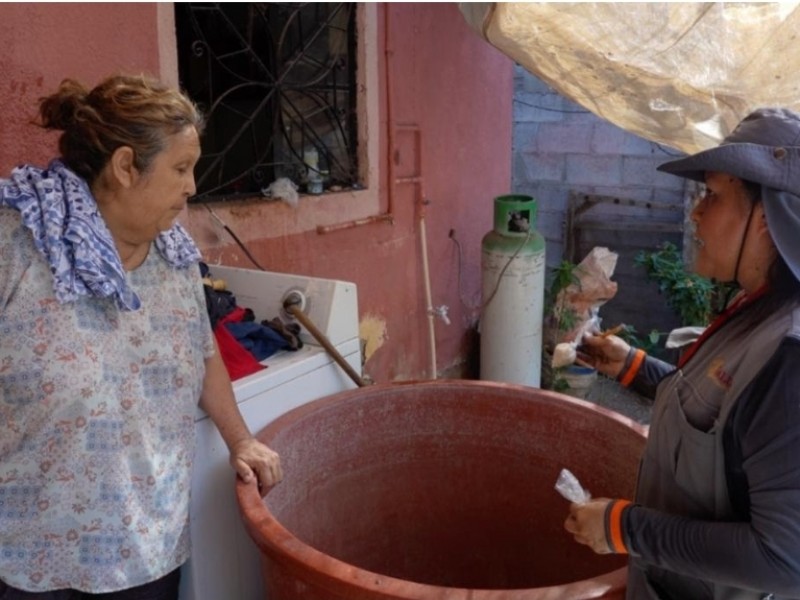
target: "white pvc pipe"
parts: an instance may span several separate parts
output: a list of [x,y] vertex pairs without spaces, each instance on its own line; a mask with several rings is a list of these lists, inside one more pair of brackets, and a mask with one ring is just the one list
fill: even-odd
[[427,246],[425,219],[423,207],[420,216],[419,221],[421,244],[424,282],[428,323],[430,364],[430,379],[435,380],[437,376],[436,345],[435,334],[434,311],[432,303]]

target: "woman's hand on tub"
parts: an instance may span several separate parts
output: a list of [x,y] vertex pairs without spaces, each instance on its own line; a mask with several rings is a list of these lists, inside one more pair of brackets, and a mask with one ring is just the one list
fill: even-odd
[[607,554],[613,552],[606,537],[605,516],[608,507],[612,500],[605,498],[597,498],[584,503],[571,503],[569,514],[564,524],[565,530],[572,534],[576,542],[589,546],[594,551],[599,554]]
[[261,495],[265,495],[270,488],[282,480],[283,474],[279,455],[264,444],[253,438],[249,438],[240,441],[233,446],[231,450],[230,463],[245,483],[249,482],[256,477]]

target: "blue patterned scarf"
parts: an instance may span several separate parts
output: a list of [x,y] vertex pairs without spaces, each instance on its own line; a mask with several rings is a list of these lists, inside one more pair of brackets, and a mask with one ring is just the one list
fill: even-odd
[[[19,210],[23,222],[31,231],[37,249],[49,264],[54,278],[53,286],[57,300],[62,303],[74,301],[80,296],[113,297],[121,310],[137,310],[141,305],[140,299],[129,287],[119,254],[87,183],[58,160],[53,160],[46,170],[27,165],[13,169],[10,179],[0,179],[0,206],[7,206]],[[185,230],[177,223],[170,229],[160,234],[155,241],[156,249],[169,264],[177,268],[187,268],[197,263],[202,256]]]

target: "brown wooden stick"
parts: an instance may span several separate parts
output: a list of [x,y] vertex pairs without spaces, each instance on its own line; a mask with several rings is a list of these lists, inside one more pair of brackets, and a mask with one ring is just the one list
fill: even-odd
[[604,338],[612,335],[616,335],[624,329],[625,325],[624,324],[620,324],[616,326],[606,330],[600,333],[600,337]]
[[298,306],[287,301],[284,304],[284,309],[297,319],[306,329],[323,347],[335,361],[359,387],[363,387],[367,385],[363,378],[357,373],[337,350],[328,339],[316,326],[306,314]]

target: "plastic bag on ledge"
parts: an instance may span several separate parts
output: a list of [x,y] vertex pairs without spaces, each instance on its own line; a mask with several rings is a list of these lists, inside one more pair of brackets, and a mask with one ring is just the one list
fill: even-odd
[[299,201],[299,196],[297,192],[298,186],[288,178],[282,177],[272,182],[270,185],[261,190],[263,195],[269,197],[281,200],[295,209]]
[[588,502],[591,498],[589,491],[583,488],[574,474],[567,469],[562,469],[555,484],[555,488],[564,498],[573,503],[582,504]]

